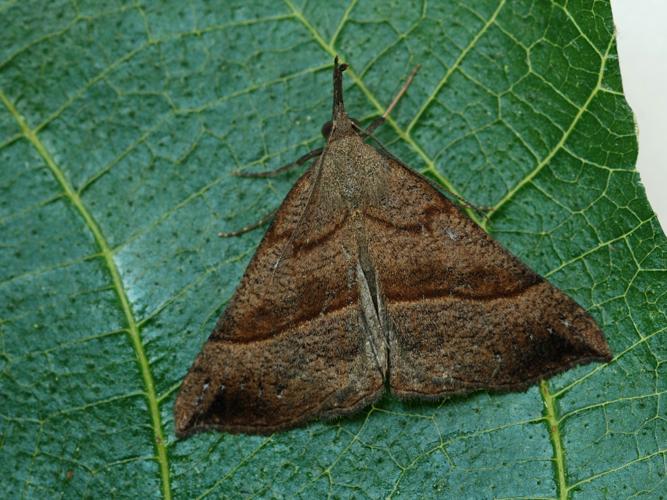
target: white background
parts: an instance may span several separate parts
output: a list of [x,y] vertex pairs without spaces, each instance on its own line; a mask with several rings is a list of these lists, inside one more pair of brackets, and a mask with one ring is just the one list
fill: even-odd
[[611,4],[616,28],[619,57],[623,86],[626,97],[635,114],[639,136],[639,153],[637,168],[651,204],[663,229],[667,231],[667,0],[612,0]]

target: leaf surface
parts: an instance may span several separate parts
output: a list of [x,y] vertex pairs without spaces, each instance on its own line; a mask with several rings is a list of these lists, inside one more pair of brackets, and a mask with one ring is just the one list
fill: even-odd
[[[648,204],[634,166],[637,153],[635,124],[622,92],[610,7],[606,1],[351,2],[344,5],[288,0],[281,2],[40,3],[8,2],[0,7],[5,23],[0,46],[0,262],[0,488],[12,497],[126,496],[195,498],[204,496],[413,497],[419,496],[585,498],[623,495],[655,498],[665,487],[667,468],[666,382],[667,242]],[[399,158],[474,204],[493,207],[484,227],[519,257],[587,307],[604,328],[615,356],[611,364],[580,367],[522,393],[491,395],[484,393],[434,404],[403,403],[387,398],[357,417],[265,437],[206,434],[177,442],[171,412],[177,387],[234,290],[263,231],[220,241],[215,233],[243,227],[276,208],[300,172],[262,181],[231,176],[236,169],[261,170],[277,167],[322,144],[319,129],[330,116],[332,59],[338,53],[349,63],[346,108],[359,119],[369,120],[381,113],[414,64],[423,66],[410,90],[378,135]]]

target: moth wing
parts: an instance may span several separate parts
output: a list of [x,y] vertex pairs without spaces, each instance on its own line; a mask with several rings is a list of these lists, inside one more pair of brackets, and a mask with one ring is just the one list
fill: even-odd
[[355,272],[357,248],[347,224],[349,213],[339,205],[330,202],[319,188],[318,163],[299,179],[277,211],[273,222],[248,266],[237,290],[184,380],[175,405],[176,435],[183,436],[210,428],[230,432],[267,433],[292,427],[317,417],[331,417],[354,412],[379,397],[383,390],[383,376],[373,359],[358,303],[359,299]]
[[602,332],[588,313],[569,297],[520,262],[448,200],[424,178],[388,157],[386,202],[366,212],[369,250],[377,270],[379,284],[385,303],[390,342],[390,384],[392,392],[403,397],[437,397],[480,390],[521,390],[541,379],[582,363],[610,359],[610,351]]

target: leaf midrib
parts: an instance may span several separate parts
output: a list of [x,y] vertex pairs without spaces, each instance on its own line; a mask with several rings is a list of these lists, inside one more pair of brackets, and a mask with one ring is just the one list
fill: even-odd
[[168,457],[153,375],[142,343],[138,325],[131,307],[110,246],[100,227],[80,197],[35,132],[0,88],[0,100],[17,123],[23,135],[42,158],[51,172],[56,181],[62,188],[66,197],[78,212],[83,220],[86,227],[91,233],[100,250],[100,255],[104,262],[110,275],[113,287],[120,302],[121,309],[126,320],[128,333],[137,359],[145,389],[145,395],[148,405],[154,437],[154,444],[160,472],[163,495],[165,499],[170,500],[172,496],[170,484]]

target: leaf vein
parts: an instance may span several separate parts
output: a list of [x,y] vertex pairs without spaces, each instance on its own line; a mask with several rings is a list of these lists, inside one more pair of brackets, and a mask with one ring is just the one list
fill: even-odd
[[64,191],[67,197],[78,212],[96,242],[109,273],[128,327],[129,334],[137,359],[145,388],[145,395],[148,404],[161,478],[163,494],[166,499],[171,499],[168,458],[154,381],[147,356],[141,339],[138,325],[131,307],[119,272],[114,260],[110,246],[100,227],[71,184],[37,135],[36,131],[30,128],[25,119],[0,89],[0,100],[19,125],[24,135],[42,158],[55,179]]

